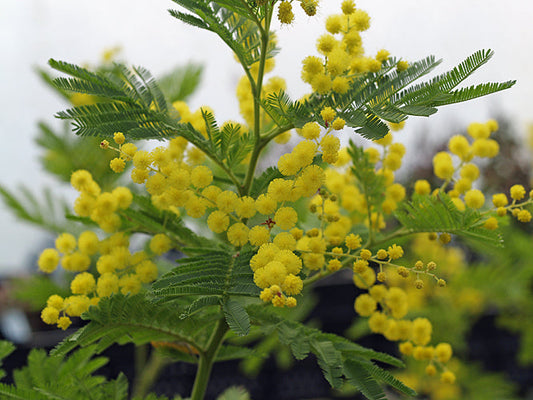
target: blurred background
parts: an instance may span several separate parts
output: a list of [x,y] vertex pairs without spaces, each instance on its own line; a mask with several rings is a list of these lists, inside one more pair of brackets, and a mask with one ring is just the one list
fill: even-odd
[[[39,150],[35,143],[37,121],[45,121],[53,126],[60,124],[52,115],[66,107],[66,103],[43,84],[35,70],[36,66],[44,69],[49,58],[84,64],[98,65],[105,50],[120,47],[119,59],[131,64],[144,66],[157,76],[191,60],[205,67],[201,87],[190,100],[192,110],[205,103],[214,109],[218,119],[240,119],[236,101],[232,96],[241,72],[231,53],[217,42],[214,35],[188,27],[169,16],[166,10],[176,5],[169,0],[148,1],[144,0],[2,0],[0,10],[0,80],[3,91],[0,110],[0,134],[3,139],[0,161],[0,184],[11,190],[22,184],[38,192],[45,186],[53,186],[53,181],[42,171],[38,162]],[[517,83],[511,90],[456,106],[447,106],[430,119],[410,118],[402,134],[402,140],[416,140],[416,136],[440,137],[464,128],[468,122],[488,119],[496,113],[504,115],[516,124],[518,134],[524,136],[533,112],[530,96],[533,91],[533,78],[529,70],[533,57],[529,49],[533,39],[531,23],[533,4],[527,0],[515,0],[511,4],[494,0],[451,0],[444,2],[405,0],[400,3],[383,0],[359,0],[356,5],[369,13],[373,24],[363,37],[367,54],[374,55],[381,47],[389,50],[392,55],[409,60],[416,60],[432,54],[444,60],[435,73],[444,72],[478,49],[490,48],[495,51],[494,58],[465,84],[516,79]],[[296,6],[296,23],[279,28],[280,52],[275,73],[288,79],[288,92],[295,98],[310,90],[299,79],[301,60],[308,55],[315,54],[314,44],[317,37],[324,31],[323,22],[326,16],[339,10],[340,0],[322,0],[318,14],[310,19]],[[35,268],[31,254],[45,239],[43,232],[21,223],[0,203],[0,274],[9,275]],[[69,188],[63,188],[67,197]]]

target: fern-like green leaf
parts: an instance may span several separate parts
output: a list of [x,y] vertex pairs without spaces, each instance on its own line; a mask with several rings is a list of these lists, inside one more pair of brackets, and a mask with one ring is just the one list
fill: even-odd
[[180,319],[181,310],[174,304],[155,303],[147,299],[142,295],[126,296],[118,294],[108,298],[102,299],[97,307],[93,307],[83,314],[83,318],[91,322],[66,339],[54,349],[54,354],[64,354],[79,346],[84,347],[95,343],[99,344],[96,349],[99,353],[114,343],[128,343],[143,344],[153,341],[183,342],[195,347],[205,345],[208,339],[208,327],[217,321],[218,317],[216,313],[209,313],[184,319]]
[[249,261],[253,253],[249,251],[234,255],[221,250],[204,250],[204,254],[178,260],[180,265],[153,283],[153,293],[163,301],[170,301],[185,295],[224,296],[233,296],[258,297],[259,289],[253,282],[253,273],[249,266]]
[[10,385],[0,383],[0,394],[3,399],[8,400],[48,400],[50,398],[30,388],[22,387],[17,387]]
[[231,330],[239,336],[245,336],[249,333],[250,329],[250,320],[248,315],[241,301],[234,299],[229,299],[223,303],[223,310],[227,323]]
[[386,396],[381,387],[363,365],[363,364],[355,360],[345,360],[343,363],[343,368],[347,377],[349,382],[353,385],[369,400],[386,400]]
[[502,240],[499,232],[493,230],[489,230],[483,227],[484,218],[478,211],[468,208],[464,211],[459,211],[447,194],[443,193],[430,196],[421,196],[415,194],[410,202],[402,202],[395,212],[395,216],[407,231],[411,233],[420,232],[446,232],[460,236],[466,239],[488,243],[495,246],[502,246]]
[[159,80],[159,84],[163,93],[169,102],[173,103],[177,101],[184,101],[196,90],[200,83],[203,71],[203,67],[202,66],[190,63],[184,66],[181,66],[162,76]]
[[385,189],[384,176],[376,174],[374,164],[370,162],[368,156],[361,147],[357,146],[352,142],[350,141],[348,149],[348,152],[352,160],[352,166],[351,171],[357,179],[357,184],[361,193],[366,197],[368,205],[375,204],[381,204],[384,198]]
[[320,339],[311,341],[311,348],[313,352],[317,357],[318,363],[322,370],[325,378],[333,388],[339,388],[343,382],[342,377],[343,373],[341,353],[336,349],[332,342],[320,340]]

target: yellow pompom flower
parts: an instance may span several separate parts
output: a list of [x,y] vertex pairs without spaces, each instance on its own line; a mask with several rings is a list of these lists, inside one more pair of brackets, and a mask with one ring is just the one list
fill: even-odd
[[72,253],[76,248],[76,240],[74,236],[68,233],[63,233],[57,237],[55,241],[55,246],[60,253],[67,254]]
[[480,174],[479,169],[476,165],[471,163],[466,163],[468,164],[464,164],[460,171],[460,176],[473,182],[473,181],[477,180]]
[[113,172],[118,173],[123,172],[125,168],[125,162],[123,158],[116,157],[118,158],[113,158],[110,162],[110,167]]
[[402,163],[402,156],[397,153],[391,152],[384,158],[383,162],[383,166],[388,169],[392,171],[396,171],[397,170],[401,167]]
[[284,230],[288,230],[294,227],[294,226],[298,220],[298,216],[296,212],[293,208],[289,207],[280,207],[276,212],[274,218],[274,222],[275,220],[277,226]]
[[409,66],[409,64],[408,62],[404,60],[400,60],[397,64],[397,70],[401,72],[401,71],[405,71]]
[[153,262],[149,260],[144,260],[135,266],[135,272],[137,276],[142,283],[148,283],[153,282],[157,278],[158,274],[157,265]]
[[439,362],[444,363],[448,362],[450,359],[452,355],[452,348],[450,344],[446,343],[439,343],[435,348],[435,355],[439,361]]
[[78,317],[86,311],[87,311],[90,305],[90,300],[87,296],[83,295],[77,295],[75,296],[71,296],[65,299],[65,304],[67,308],[66,311],[67,314],[72,317]]
[[305,73],[311,76],[313,76],[324,71],[324,66],[323,61],[319,58],[315,56],[307,56],[302,62],[302,69],[303,73]]
[[510,195],[513,200],[519,200],[523,199],[526,193],[526,192],[523,186],[518,184],[514,185],[510,188]]
[[353,279],[354,283],[357,287],[362,289],[366,289],[370,287],[375,283],[376,279],[376,275],[373,269],[368,267],[366,267],[362,272],[358,273],[354,273]]
[[491,132],[488,126],[485,124],[477,122],[472,122],[467,128],[467,133],[474,139],[487,139],[490,135]]
[[531,221],[532,217],[531,213],[529,211],[525,210],[520,210],[517,214],[516,216],[517,220],[524,223],[529,222]]
[[388,146],[392,143],[393,137],[391,133],[389,131],[384,137],[380,139],[374,140],[374,142],[384,147]]
[[441,373],[441,378],[440,378],[442,383],[451,384],[452,384],[455,382],[456,378],[452,371],[445,371]]
[[330,34],[324,34],[318,38],[316,47],[317,47],[318,52],[324,55],[327,55],[331,52],[337,47],[338,43],[334,36]]
[[162,255],[164,253],[168,252],[172,247],[172,243],[169,237],[164,234],[155,234],[150,241],[149,247],[152,252],[158,255]]
[[508,204],[508,200],[506,195],[503,193],[497,193],[492,196],[492,201],[494,206],[499,208],[500,207],[504,207]]
[[206,187],[212,183],[213,177],[212,171],[206,166],[201,165],[194,168],[191,172],[191,182],[194,186],[198,188],[202,188]]
[[407,356],[409,356],[413,354],[414,347],[412,343],[410,342],[403,342],[399,344],[399,351],[403,354]]
[[330,77],[324,73],[320,73],[316,75],[313,78],[310,83],[311,83],[312,89],[316,92],[320,94],[325,94],[329,92],[332,86],[332,81]]
[[114,139],[115,143],[119,144],[120,145],[124,143],[125,141],[125,137],[123,133],[121,132],[115,132],[114,135]]
[[388,290],[386,286],[382,285],[374,285],[369,289],[369,293],[372,298],[377,302],[381,301],[386,297]]
[[430,193],[431,191],[431,187],[428,181],[426,180],[417,180],[415,183],[414,188],[415,192],[420,195],[426,195]]
[[393,260],[398,259],[402,257],[404,253],[402,247],[395,244],[392,244],[394,245],[388,247],[388,254],[392,261]]
[[494,217],[489,217],[485,222],[483,226],[487,229],[492,230],[494,230],[498,228],[498,220]]
[[120,151],[121,149],[122,156],[124,156],[127,160],[131,160],[135,154],[136,150],[137,152],[137,147],[132,143],[124,143],[126,144],[122,145]]
[[120,209],[127,209],[131,204],[133,200],[133,196],[130,190],[126,187],[118,186],[120,187],[116,187],[111,193],[112,195],[116,200],[117,204]]
[[290,24],[293,22],[294,18],[294,14],[292,10],[292,6],[290,2],[285,0],[280,2],[277,17],[278,15],[278,20],[283,24]]
[[77,170],[72,173],[71,177],[70,182],[73,188],[80,192],[87,191],[90,186],[94,183],[92,176],[87,170]]
[[360,236],[358,235],[353,234],[349,234],[345,239],[345,243],[348,248],[348,249],[353,250],[358,248],[361,246],[362,240]]
[[117,275],[110,273],[102,273],[97,282],[97,288],[96,286],[97,293],[99,297],[108,297],[115,293],[119,292],[119,279]]
[[141,289],[141,282],[137,275],[133,274],[123,275],[119,280],[119,284],[120,290],[122,294],[138,294]]
[[292,274],[288,274],[283,281],[281,285],[282,291],[288,295],[294,295],[298,294],[302,291],[303,287],[303,282],[300,277],[296,276]]
[[476,189],[472,189],[465,193],[464,199],[467,206],[474,209],[477,209],[482,208],[485,202],[485,198],[483,194],[480,190]]
[[315,122],[308,122],[302,127],[301,131],[301,135],[305,138],[311,140],[317,139],[320,136],[321,128],[319,124]]
[[294,250],[296,247],[296,241],[292,235],[288,232],[281,232],[274,237],[273,243],[281,249],[288,250]]
[[288,153],[281,156],[278,161],[277,166],[282,175],[287,176],[291,176],[296,174],[300,168],[297,161],[292,153]]
[[[269,184],[267,191],[269,197],[275,201],[280,202],[290,200],[293,181],[285,179],[279,178],[272,180]],[[257,207],[257,201],[256,204]]]
[[374,312],[370,317],[368,321],[369,327],[372,332],[377,333],[383,333],[387,327],[388,323],[388,319],[386,315],[380,312]]
[[227,232],[227,238],[231,244],[238,247],[242,246],[248,242],[249,228],[242,223],[236,223],[229,228]]
[[327,31],[332,34],[336,34],[340,32],[342,28],[343,24],[343,17],[340,15],[331,15],[326,18],[325,26]]
[[57,326],[63,330],[66,330],[71,324],[72,323],[69,317],[65,316],[61,317],[60,317],[57,322]]
[[71,282],[70,286],[72,294],[79,294],[86,295],[91,293],[95,289],[96,283],[95,279],[93,275],[87,272],[83,272],[76,275],[75,277]]
[[237,203],[235,209],[236,214],[241,218],[249,218],[253,217],[256,213],[255,200],[251,197],[245,196],[240,198],[239,198]]
[[362,294],[357,297],[354,304],[354,308],[357,313],[363,317],[367,317],[372,315],[376,309],[377,305],[376,300],[371,297],[370,295],[366,294]]
[[320,113],[320,114],[324,121],[329,123],[330,122],[334,119],[336,115],[336,111],[333,108],[329,107],[324,107]]
[[356,9],[353,13],[350,14],[350,21],[354,23],[355,27],[358,31],[363,31],[367,30],[370,26],[370,18],[367,12],[360,10]]
[[[342,76],[336,76],[333,80],[331,84],[331,89],[335,92],[340,94],[344,94],[348,91],[350,82],[346,77]],[[341,128],[338,129],[342,129],[342,126]]]
[[226,190],[220,193],[216,201],[217,206],[220,211],[227,213],[233,212],[238,202],[238,197],[236,193],[231,191]]
[[52,248],[44,249],[40,255],[37,263],[40,270],[46,273],[51,273],[56,269],[59,262],[60,258],[59,254],[57,250]]
[[353,0],[344,0],[341,5],[341,9],[344,15],[350,15],[354,13],[356,9],[355,8],[355,4]]
[[432,326],[429,320],[425,318],[416,318],[413,322],[413,327],[411,340],[417,345],[421,346],[425,346],[431,340]]
[[49,307],[54,308],[58,310],[62,310],[64,305],[64,300],[61,296],[57,295],[51,295],[47,300],[47,307]]
[[249,239],[250,243],[254,246],[261,246],[261,245],[269,242],[270,240],[270,233],[269,229],[265,226],[259,225],[257,225],[250,229],[249,234]]
[[256,199],[255,204],[256,208],[258,212],[264,215],[268,215],[273,213],[275,210],[277,206],[277,202],[271,197],[266,194],[262,194]]
[[55,308],[51,307],[45,307],[41,312],[41,319],[44,323],[49,324],[55,324],[58,320],[59,314],[59,310]]
[[136,168],[142,169],[146,169],[151,165],[152,161],[150,154],[148,151],[141,150],[136,152],[135,153],[133,157],[133,163]]
[[450,179],[452,177],[455,170],[453,166],[453,162],[451,157],[449,153],[445,152],[439,152],[434,156],[433,161],[434,172],[437,177],[444,180]]
[[386,305],[390,308],[392,316],[398,319],[403,317],[407,314],[408,308],[408,304],[407,295],[403,289],[396,287],[391,287],[388,291],[385,300]]
[[449,139],[448,146],[450,152],[458,156],[463,160],[467,160],[470,150],[470,145],[467,139],[462,135],[456,135]]

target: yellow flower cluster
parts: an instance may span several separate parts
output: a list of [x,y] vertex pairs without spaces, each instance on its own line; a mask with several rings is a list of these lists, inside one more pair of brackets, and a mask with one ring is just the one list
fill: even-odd
[[[291,1],[284,0],[279,3],[277,17],[280,23],[285,24],[291,24],[294,19],[294,15]],[[319,3],[319,0],[299,0],[301,7],[308,16],[313,16],[316,14]],[[351,3],[351,1],[345,1],[345,3]]]
[[[520,222],[526,223],[531,221],[532,217],[530,211],[525,208],[533,203],[533,190],[526,197],[526,190],[522,185],[516,184],[509,188],[509,194],[512,201],[510,205],[506,193],[497,193],[492,196],[492,202],[498,216],[505,216],[509,210],[512,216],[516,218]],[[498,226],[498,222],[495,217],[491,217],[486,221],[484,226],[488,229],[496,229]]]
[[[499,146],[496,140],[490,138],[490,134],[498,130],[498,123],[494,120],[490,120],[484,123],[475,122],[470,124],[466,130],[469,137],[462,135],[455,135],[448,141],[448,152],[443,151],[436,154],[433,159],[434,172],[437,177],[444,180],[440,190],[446,190],[452,182],[454,187],[447,191],[455,205],[460,211],[464,211],[467,207],[478,210],[484,207],[486,200],[483,192],[472,187],[474,182],[479,178],[480,174],[479,168],[472,161],[475,157],[484,158],[493,158],[499,153]],[[492,202],[497,216],[504,217],[509,211],[519,222],[529,222],[532,214],[525,208],[532,203],[532,194],[526,199],[526,189],[521,185],[515,185],[510,188],[509,193],[512,202],[510,203],[505,193],[498,193],[493,195]],[[420,180],[415,183],[415,192],[421,195],[428,195],[431,190],[429,183],[424,180]],[[493,230],[498,228],[498,219],[494,216],[488,216],[483,225],[486,229]],[[445,245],[450,239],[449,234],[442,234],[438,239]],[[458,158],[458,163],[454,163],[454,157]]]
[[77,170],[71,176],[71,185],[80,193],[74,204],[74,210],[76,214],[82,217],[88,217],[99,225],[102,230],[110,233],[120,230],[121,220],[118,214],[121,210],[126,209],[130,206],[133,197],[129,189],[125,187],[117,187],[110,192],[102,192],[100,187],[93,179],[89,171],[83,170]]
[[[362,272],[354,274],[354,281],[357,286],[368,289],[368,293],[362,294],[356,298],[354,306],[356,312],[363,317],[369,317],[368,322],[370,330],[374,333],[382,334],[389,341],[402,341],[399,346],[400,352],[405,355],[411,356],[416,360],[429,361],[426,371],[429,375],[435,375],[437,371],[436,364],[442,372],[441,379],[452,384],[455,378],[452,372],[447,370],[444,365],[452,356],[451,346],[447,343],[441,343],[434,347],[429,345],[432,333],[432,324],[427,318],[418,318],[410,320],[404,318],[409,311],[408,300],[409,296],[406,291],[399,287],[387,287],[380,284],[374,285],[375,279],[374,271],[367,266]],[[354,266],[354,270],[359,270],[360,266]]]
[[[389,58],[389,52],[385,50],[380,50],[375,57],[365,57],[360,32],[367,30],[370,26],[370,18],[366,12],[356,8],[352,0],[342,2],[342,13],[329,16],[326,20],[325,26],[327,33],[318,38],[316,46],[318,51],[323,57],[309,56],[303,60],[302,75],[302,80],[310,84],[314,92],[324,94],[332,91],[336,93],[343,94],[347,92],[351,81],[357,74],[369,72],[376,72],[380,70],[383,62]],[[407,69],[407,64],[403,62],[397,69]]]
[[[68,233],[64,233],[58,236],[55,242],[55,249],[50,248],[43,251],[39,257],[38,264],[40,270],[46,273],[54,272],[60,262],[64,270],[76,273],[70,284],[72,295],[64,299],[57,295],[51,296],[41,314],[42,320],[48,324],[55,324],[65,330],[71,323],[70,317],[78,317],[92,305],[97,305],[100,298],[109,296],[115,293],[134,294],[139,292],[143,283],[153,282],[157,277],[158,273],[157,266],[145,251],[139,251],[132,254],[129,249],[129,237],[122,232],[114,234],[101,241],[93,231],[85,231],[79,235],[78,239]],[[161,255],[172,248],[172,244],[169,238],[163,234],[158,234],[152,237],[149,246],[154,255]],[[89,270],[95,260],[96,271]]]

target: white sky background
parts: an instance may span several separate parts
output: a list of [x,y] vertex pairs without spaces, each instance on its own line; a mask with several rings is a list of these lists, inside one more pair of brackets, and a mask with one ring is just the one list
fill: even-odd
[[[0,182],[13,190],[20,182],[39,193],[44,186],[55,186],[57,194],[69,194],[68,188],[59,186],[42,171],[37,159],[41,152],[33,143],[37,131],[36,124],[39,120],[57,124],[53,117],[54,113],[65,108],[66,104],[40,82],[33,70],[34,66],[45,66],[49,58],[78,63],[97,63],[103,50],[118,45],[122,47],[121,58],[131,64],[144,66],[157,76],[192,59],[206,66],[202,87],[191,100],[191,109],[206,104],[214,109],[218,120],[239,119],[234,92],[241,72],[232,55],[213,34],[187,26],[169,16],[165,10],[178,6],[169,0],[0,0],[0,84],[2,89],[0,113],[0,136],[2,140],[0,163]],[[434,73],[444,72],[478,49],[490,48],[496,51],[493,59],[464,84],[515,79],[519,82],[510,90],[468,103],[445,107],[429,119],[411,118],[402,134],[407,137],[422,132],[429,135],[451,135],[450,129],[464,128],[470,121],[483,121],[492,116],[491,110],[502,110],[515,121],[523,134],[533,115],[530,98],[533,88],[531,44],[533,40],[533,3],[529,0],[451,0],[443,1],[403,0],[360,0],[355,3],[370,14],[372,21],[371,28],[362,35],[367,53],[373,56],[380,48],[386,48],[392,55],[409,60],[416,60],[432,54],[445,60]],[[340,0],[322,0],[318,16],[310,18],[303,14],[295,2],[297,20],[293,26],[280,28],[278,36],[281,52],[278,57],[275,73],[287,79],[289,92],[295,99],[310,90],[299,80],[301,60],[306,56],[316,54],[314,44],[317,37],[324,32],[323,21],[327,15],[339,12]],[[12,274],[33,268],[30,256],[41,250],[47,237],[39,230],[19,222],[0,203],[0,273]]]

